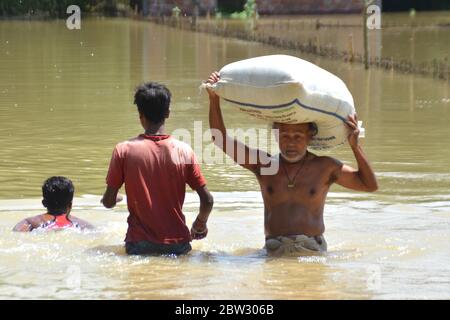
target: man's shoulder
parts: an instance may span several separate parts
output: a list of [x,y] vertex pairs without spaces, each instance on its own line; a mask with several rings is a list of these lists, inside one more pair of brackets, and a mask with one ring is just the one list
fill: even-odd
[[33,228],[36,228],[43,223],[47,221],[46,216],[46,214],[40,214],[38,215],[29,217],[25,219]]
[[[185,149],[189,149],[192,150],[191,146],[188,144],[171,136],[169,136],[169,137],[165,139],[159,140],[157,141],[161,144],[169,144],[173,146]],[[140,144],[146,141],[147,139],[141,135],[139,135],[139,136],[125,140],[116,144],[116,147],[121,148],[126,147],[132,145]]]
[[173,137],[170,137],[167,141],[172,147],[183,150],[183,151],[190,152],[192,153],[193,151],[192,147],[187,143],[177,139]]
[[82,219],[71,215],[70,218],[70,220],[74,223],[81,229],[94,229],[95,227],[90,223]]
[[27,218],[27,220],[32,221],[39,221],[41,222],[47,220],[44,218],[46,218],[48,214],[44,213],[43,213],[41,214],[40,214],[33,216]]
[[139,136],[136,136],[138,137],[131,138],[117,143],[115,147],[115,149],[116,149],[120,151],[126,149],[131,146],[134,145],[141,143],[144,139]]
[[131,144],[140,142],[144,140],[145,139],[140,136],[135,136],[137,137],[130,138],[126,140],[122,141],[118,143],[117,142],[117,146],[121,146]]
[[313,156],[312,160],[316,163],[324,167],[337,167],[342,165],[341,161],[338,160],[338,159],[328,156],[320,156],[313,154],[311,155]]

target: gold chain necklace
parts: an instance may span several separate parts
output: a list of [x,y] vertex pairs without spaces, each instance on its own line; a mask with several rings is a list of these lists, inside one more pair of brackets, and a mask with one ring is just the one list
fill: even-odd
[[308,152],[307,151],[301,161],[301,165],[299,169],[297,171],[292,180],[289,177],[289,175],[285,166],[282,163],[282,167],[288,180],[288,184],[287,187],[290,188],[294,188],[295,186],[295,181],[297,176],[302,169],[306,160],[306,158],[308,154]]

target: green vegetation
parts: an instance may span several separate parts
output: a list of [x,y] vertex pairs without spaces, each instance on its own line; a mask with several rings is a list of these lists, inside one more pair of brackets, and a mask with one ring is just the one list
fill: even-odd
[[258,18],[259,16],[257,12],[257,5],[255,0],[247,0],[243,6],[243,10],[241,11],[237,11],[230,14],[225,11],[218,10],[216,13],[216,18],[228,17],[232,19],[238,19],[245,20],[249,19]]
[[450,10],[450,0],[426,0],[428,1],[420,0],[403,0],[401,1],[383,1],[383,11],[387,12],[398,11],[396,12],[403,11],[410,11],[410,9],[414,9],[418,11],[435,10]]
[[128,6],[128,0],[0,0],[0,16],[7,17],[33,16],[40,17],[66,17],[67,15],[66,10],[69,5],[78,5],[82,12],[98,12],[107,15],[116,15],[119,9]]
[[217,2],[217,7],[216,11],[221,13],[220,14],[223,16],[228,16],[234,12],[240,11],[243,10],[244,4],[245,4],[245,0],[216,0]]
[[240,12],[235,12],[230,15],[230,18],[235,19],[244,19],[242,20],[258,17],[256,1],[254,0],[247,0],[244,6],[244,10]]
[[181,11],[181,10],[178,6],[174,6],[176,7],[172,8],[172,17],[179,18]]

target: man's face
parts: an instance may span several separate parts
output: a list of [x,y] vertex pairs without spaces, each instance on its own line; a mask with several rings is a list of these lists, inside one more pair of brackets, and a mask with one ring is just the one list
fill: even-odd
[[274,129],[279,129],[279,146],[281,154],[286,161],[291,162],[296,162],[302,159],[306,152],[309,143],[312,137],[310,132],[308,123],[296,124],[292,124],[274,123]]

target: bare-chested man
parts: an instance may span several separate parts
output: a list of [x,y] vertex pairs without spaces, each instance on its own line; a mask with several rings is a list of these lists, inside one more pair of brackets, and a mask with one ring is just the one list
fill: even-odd
[[[264,217],[266,244],[267,252],[272,255],[323,252],[327,251],[327,245],[323,235],[325,229],[323,217],[324,206],[327,194],[332,184],[336,183],[347,188],[359,191],[374,192],[378,187],[376,178],[367,158],[358,142],[359,131],[356,116],[350,116],[346,123],[349,129],[348,141],[358,165],[358,170],[346,165],[331,157],[315,155],[307,150],[308,145],[312,138],[317,132],[317,128],[314,123],[291,124],[274,123],[274,128],[279,130],[279,145],[280,153],[278,171],[273,175],[263,175],[260,170],[265,166],[262,157],[257,157],[257,161],[250,161],[251,153],[263,154],[266,158],[271,156],[259,150],[254,150],[235,139],[227,135],[220,107],[220,97],[212,90],[207,88],[210,102],[209,120],[211,129],[219,130],[221,138],[213,137],[215,144],[219,147],[238,164],[254,173],[260,185],[264,204]],[[208,83],[212,84],[220,80],[220,74],[214,71],[208,79]],[[245,150],[245,161],[239,161],[237,150]]]

